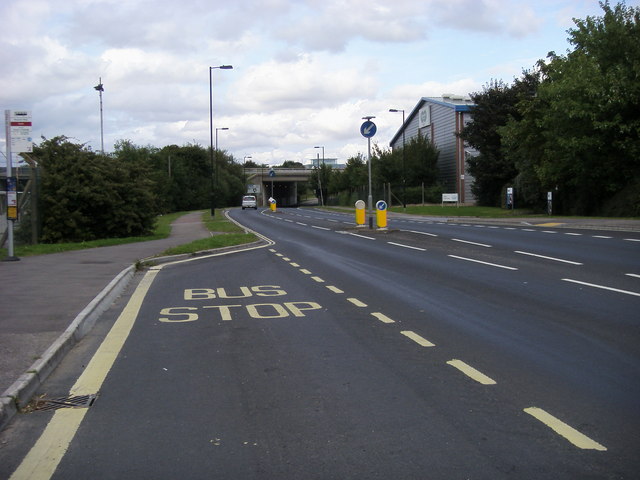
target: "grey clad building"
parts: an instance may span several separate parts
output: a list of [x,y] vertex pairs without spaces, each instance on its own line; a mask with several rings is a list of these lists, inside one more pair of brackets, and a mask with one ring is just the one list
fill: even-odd
[[444,185],[445,193],[457,193],[460,203],[474,203],[475,199],[471,191],[473,180],[467,170],[467,159],[471,156],[475,156],[476,152],[465,144],[458,135],[467,123],[472,121],[470,108],[473,104],[470,99],[460,96],[445,94],[441,98],[423,97],[406,118],[404,124],[391,140],[390,145],[392,149],[402,148],[403,134],[407,143],[419,134],[430,140],[439,151],[438,167],[439,173],[439,181]]

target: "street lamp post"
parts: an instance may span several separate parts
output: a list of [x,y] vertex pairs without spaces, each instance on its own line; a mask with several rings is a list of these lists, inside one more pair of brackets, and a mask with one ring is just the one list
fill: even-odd
[[229,127],[215,127],[215,142],[214,146],[215,150],[215,184],[216,198],[219,191],[219,172],[218,149],[218,130],[229,130]]
[[397,113],[402,112],[402,130],[403,128],[402,134],[403,138],[402,161],[402,175],[403,197],[403,207],[406,211],[406,190],[405,167],[405,110],[401,109],[390,109],[389,112]]
[[215,214],[215,204],[214,177],[214,154],[213,135],[212,92],[212,69],[231,69],[234,67],[231,65],[221,65],[219,66],[209,66],[209,91],[210,103],[209,108],[210,132],[210,152],[211,174],[211,190],[210,194],[211,198],[211,216],[213,217]]
[[252,156],[245,155],[243,159],[243,180],[245,184],[245,193],[249,193],[247,191],[248,184],[247,186],[246,171],[246,160],[248,159],[252,159]]
[[324,171],[325,157],[325,147],[323,146],[316,146],[313,148],[318,149],[322,149],[322,169],[319,164],[318,167],[318,180],[320,191],[320,198],[321,206],[324,206],[324,200],[322,188],[321,175],[323,175]]
[[101,139],[101,154],[105,155],[104,154],[103,128],[103,105],[102,94],[104,90],[104,88],[100,76],[99,80],[99,84],[93,88],[99,92],[100,106],[100,119]]

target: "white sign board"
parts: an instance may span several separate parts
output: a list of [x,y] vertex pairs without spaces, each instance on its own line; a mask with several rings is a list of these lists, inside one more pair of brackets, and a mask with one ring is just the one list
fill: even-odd
[[31,112],[23,110],[6,110],[5,115],[7,139],[11,142],[11,153],[30,153],[33,151],[32,126]]
[[458,202],[458,194],[456,193],[443,193],[442,196],[442,202]]
[[419,110],[419,128],[423,128],[430,125],[431,123],[431,112],[430,105],[425,106]]

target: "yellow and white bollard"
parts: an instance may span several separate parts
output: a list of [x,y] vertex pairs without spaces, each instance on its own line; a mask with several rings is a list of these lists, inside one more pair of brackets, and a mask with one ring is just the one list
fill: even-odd
[[271,197],[269,200],[270,208],[272,212],[276,212],[276,201],[275,199]]
[[365,203],[363,200],[359,200],[355,202],[355,213],[356,223],[357,227],[364,227],[365,225]]
[[381,200],[376,203],[376,217],[377,225],[378,229],[382,229],[387,230],[387,205],[385,201]]

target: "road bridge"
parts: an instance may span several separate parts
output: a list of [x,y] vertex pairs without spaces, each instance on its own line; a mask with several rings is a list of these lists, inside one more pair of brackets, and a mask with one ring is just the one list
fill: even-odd
[[313,171],[312,169],[300,168],[264,167],[259,167],[255,168],[246,168],[244,171],[247,187],[245,192],[256,195],[259,205],[266,206],[268,202],[269,197],[273,197],[276,201],[278,206],[287,207],[296,206],[298,203],[298,183],[308,181]]

